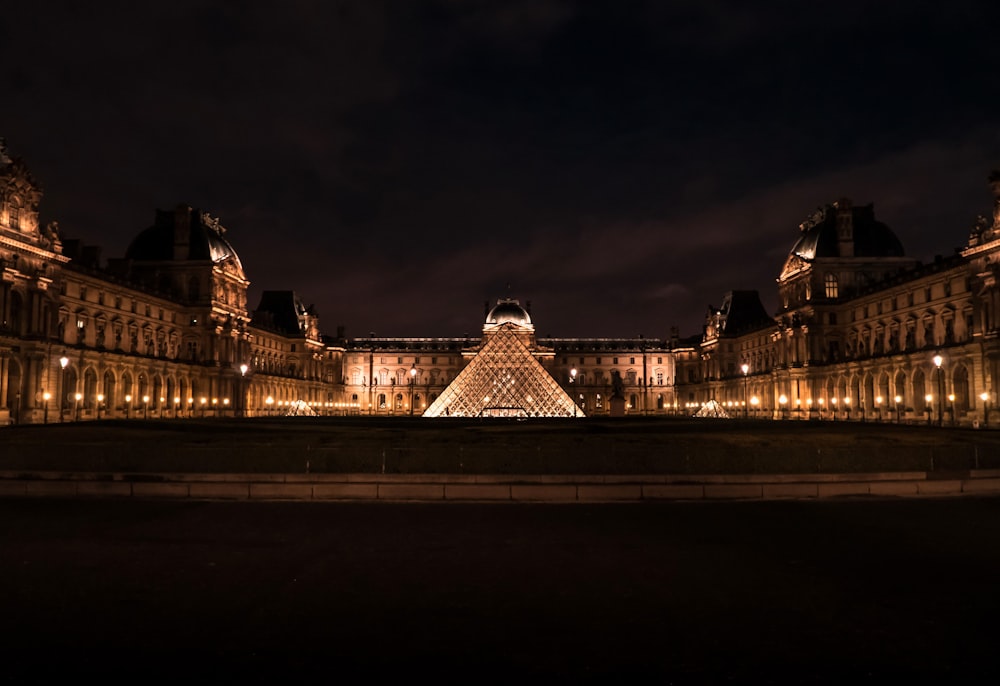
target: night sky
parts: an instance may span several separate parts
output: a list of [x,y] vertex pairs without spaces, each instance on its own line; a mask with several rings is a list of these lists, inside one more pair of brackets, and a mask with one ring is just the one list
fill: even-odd
[[1000,17],[995,2],[756,2],[717,1],[576,3],[545,0],[398,2],[172,2],[7,3],[0,18],[3,104],[0,129],[13,155],[24,157],[45,189],[42,221],[58,220],[64,236],[103,246],[104,258],[122,256],[132,236],[152,223],[155,209],[185,203],[220,216],[251,280],[251,307],[263,289],[293,289],[317,308],[325,333],[346,325],[348,335],[459,336],[481,330],[484,300],[509,295],[530,301],[539,335],[664,337],[675,324],[685,336],[699,332],[707,308],[731,289],[759,289],[769,310],[776,310],[775,278],[804,218],[818,206],[848,196],[857,204],[875,203],[876,216],[896,230],[909,255],[928,261],[963,244],[976,215],[992,211],[986,175],[1000,164]]

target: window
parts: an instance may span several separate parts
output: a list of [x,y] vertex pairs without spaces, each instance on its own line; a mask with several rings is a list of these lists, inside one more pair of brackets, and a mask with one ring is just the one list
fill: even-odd
[[635,363],[635,357],[630,357],[630,364],[634,365]]
[[617,365],[619,363],[619,359],[618,357],[614,357],[613,360],[613,364]]
[[601,357],[597,357],[596,360],[596,364],[600,364],[602,363],[602,359]]
[[659,385],[663,385],[664,377],[662,372],[656,372],[656,384]]
[[838,279],[836,275],[832,273],[826,273],[824,278],[825,292],[825,296],[828,298],[835,298],[839,297]]
[[657,364],[663,364],[663,358],[661,357],[657,357]]

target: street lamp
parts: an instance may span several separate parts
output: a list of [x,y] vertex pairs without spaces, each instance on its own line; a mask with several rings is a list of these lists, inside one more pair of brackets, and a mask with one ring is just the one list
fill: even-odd
[[272,411],[272,407],[274,402],[274,398],[270,395],[265,398],[265,403],[267,410],[268,416],[270,416]]
[[48,405],[52,395],[48,392],[44,392],[43,394],[44,408],[43,423],[47,424],[48,418]]
[[748,376],[749,368],[748,364],[745,363],[741,365],[741,370],[744,376],[744,391],[743,396],[744,418],[748,417],[747,398]]
[[80,414],[80,401],[83,397],[81,393],[77,392],[74,396],[75,402],[75,420],[79,422]]
[[938,386],[938,426],[942,426],[943,422],[943,399],[944,401],[943,376],[942,365],[943,359],[941,355],[937,354],[932,358],[937,370]]
[[413,398],[415,382],[415,378],[417,374],[417,371],[414,364],[409,371],[410,379],[410,405],[409,409],[411,418],[413,415]]
[[784,394],[779,395],[779,404],[781,408],[781,415],[782,419],[786,418],[785,411],[786,413],[786,407],[788,400],[787,396]]
[[757,419],[757,414],[759,399],[757,396],[752,396],[750,399],[750,403],[753,408],[754,418]]
[[60,422],[63,422],[64,400],[66,391],[65,386],[65,370],[69,363],[68,357],[64,356],[59,358],[59,362],[61,369],[59,398],[60,398],[59,408]]
[[181,400],[179,396],[175,396],[173,400],[175,416],[176,419],[179,415],[180,402]]
[[900,404],[902,401],[902,396],[896,395],[894,397],[894,401],[896,413],[896,424],[900,423]]
[[850,415],[851,407],[850,409],[851,400],[850,396],[845,396],[845,398],[843,399],[847,421],[850,421]]
[[241,374],[241,386],[239,400],[239,409],[241,416],[246,416],[247,405],[246,398],[247,400],[246,383],[246,374],[250,367],[246,363],[242,363],[239,367]]
[[833,418],[835,422],[838,419],[837,414],[837,410],[838,398],[834,397],[830,400],[832,407]]
[[97,402],[97,419],[100,420],[101,416],[101,409],[103,402],[104,404],[105,396],[102,394],[97,394],[96,398]]
[[984,391],[980,394],[980,398],[984,404],[983,412],[984,420],[983,424],[984,428],[988,427],[988,420],[989,406],[988,408],[989,393]]
[[130,404],[132,400],[132,396],[128,393],[125,397],[125,418],[127,419],[129,418]]
[[881,422],[882,420],[881,405],[883,401],[882,396],[876,396],[875,401],[877,413],[878,421]]
[[951,420],[951,425],[954,426],[956,421],[955,414],[955,406],[954,408],[955,394],[948,394],[949,408]]
[[925,401],[927,416],[927,422],[929,426],[932,421],[933,398],[933,394],[925,394]]

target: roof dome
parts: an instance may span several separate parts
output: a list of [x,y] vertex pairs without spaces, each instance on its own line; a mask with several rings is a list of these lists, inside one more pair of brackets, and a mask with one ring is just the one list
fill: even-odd
[[498,299],[497,303],[488,313],[486,319],[486,325],[499,325],[510,322],[520,326],[532,326],[531,318],[527,311],[520,306],[519,302],[515,299]]
[[858,207],[851,207],[849,201],[845,200],[818,210],[800,226],[802,233],[790,251],[789,257],[798,257],[808,261],[818,258],[835,258],[841,256],[839,243],[838,216],[849,213],[853,242],[853,257],[904,257],[903,246],[892,230],[885,224],[875,219],[873,205]]
[[242,274],[242,266],[236,251],[224,236],[225,230],[218,220],[200,211],[181,205],[173,211],[157,211],[154,225],[141,232],[133,239],[126,252],[126,259],[141,261],[180,261],[191,260],[198,261],[209,260],[215,263],[229,261]]

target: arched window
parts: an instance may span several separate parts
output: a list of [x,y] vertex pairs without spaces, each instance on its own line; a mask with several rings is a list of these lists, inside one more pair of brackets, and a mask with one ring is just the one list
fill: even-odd
[[828,298],[835,298],[839,297],[839,293],[838,280],[836,274],[827,272],[824,277],[825,295]]

